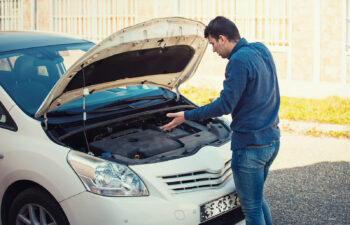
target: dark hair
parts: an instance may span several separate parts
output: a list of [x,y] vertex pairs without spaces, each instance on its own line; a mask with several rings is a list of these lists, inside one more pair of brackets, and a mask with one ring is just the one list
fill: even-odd
[[209,35],[217,40],[218,40],[219,36],[220,35],[224,35],[230,41],[237,41],[241,39],[238,29],[234,23],[230,20],[226,18],[221,16],[217,16],[215,19],[211,20],[207,26],[206,27],[204,33],[205,38],[208,38]]

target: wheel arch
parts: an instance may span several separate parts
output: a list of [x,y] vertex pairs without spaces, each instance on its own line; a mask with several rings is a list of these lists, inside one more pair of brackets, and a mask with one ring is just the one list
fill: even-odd
[[[10,185],[6,190],[3,196],[3,198],[1,204],[1,224],[4,225],[9,225],[8,223],[8,219],[9,211],[11,204],[18,194],[30,188],[37,188],[45,192],[49,195],[57,202],[57,201],[51,193],[46,189],[44,187],[33,181],[27,180],[19,180]],[[60,206],[62,210],[63,211],[62,207]]]

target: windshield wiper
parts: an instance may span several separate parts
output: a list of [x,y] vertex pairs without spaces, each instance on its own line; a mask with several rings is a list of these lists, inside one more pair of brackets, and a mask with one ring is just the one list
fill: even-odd
[[[104,112],[117,111],[124,109],[130,108],[134,108],[132,106],[128,105],[121,105],[123,106],[118,106],[106,109],[96,109],[89,111],[85,112],[88,114],[100,113]],[[70,116],[82,114],[82,112],[80,111],[73,111],[64,110],[60,111],[53,111],[48,113],[48,115],[53,116]]]
[[[114,102],[111,103],[97,108],[92,111],[94,111],[109,108],[116,106],[120,106],[120,105],[129,103],[130,102],[134,102],[144,100],[151,100],[162,99],[169,100],[169,98],[168,98],[163,95],[156,95],[154,96],[150,96],[134,98],[126,99]],[[172,100],[171,98],[170,100]]]
[[[127,99],[111,103],[97,108],[93,110],[88,112],[89,113],[97,113],[114,111],[118,111],[124,109],[130,108],[131,109],[137,109],[143,106],[154,106],[156,105],[165,103],[170,101],[174,99],[175,98],[168,98],[163,95],[158,95],[156,96],[151,96],[135,98]],[[164,101],[157,102],[152,104],[152,100],[160,100],[158,99],[163,99]],[[145,102],[144,103],[145,100],[150,100]],[[138,104],[138,101],[142,101],[140,102]],[[131,104],[126,104],[129,103]]]
[[48,112],[48,115],[53,116],[69,116],[82,114],[82,112],[73,111],[63,110],[61,111],[54,111]]

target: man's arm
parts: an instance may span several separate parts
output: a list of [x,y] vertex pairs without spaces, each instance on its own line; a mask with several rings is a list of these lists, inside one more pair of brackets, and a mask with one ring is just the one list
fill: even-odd
[[232,113],[237,104],[242,97],[245,91],[247,85],[248,75],[248,70],[246,65],[238,60],[234,60],[229,62],[226,71],[226,78],[223,84],[223,89],[220,94],[220,97],[211,103],[193,110],[187,111],[185,113],[185,120],[200,120],[208,118],[216,117]]
[[183,112],[173,113],[168,113],[167,116],[175,119],[167,125],[163,126],[163,130],[169,130],[174,128],[187,120],[200,120],[208,118],[216,117],[231,113],[241,98],[245,90],[248,78],[248,70],[244,64],[237,60],[233,60],[235,61],[230,62],[227,69],[226,74],[227,75],[223,85],[224,87],[220,94],[220,97],[211,103],[208,104],[193,110]]

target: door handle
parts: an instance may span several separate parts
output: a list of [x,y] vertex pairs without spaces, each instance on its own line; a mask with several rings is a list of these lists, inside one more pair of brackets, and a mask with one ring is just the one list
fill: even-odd
[[1,153],[0,155],[0,159],[3,159],[4,157]]

